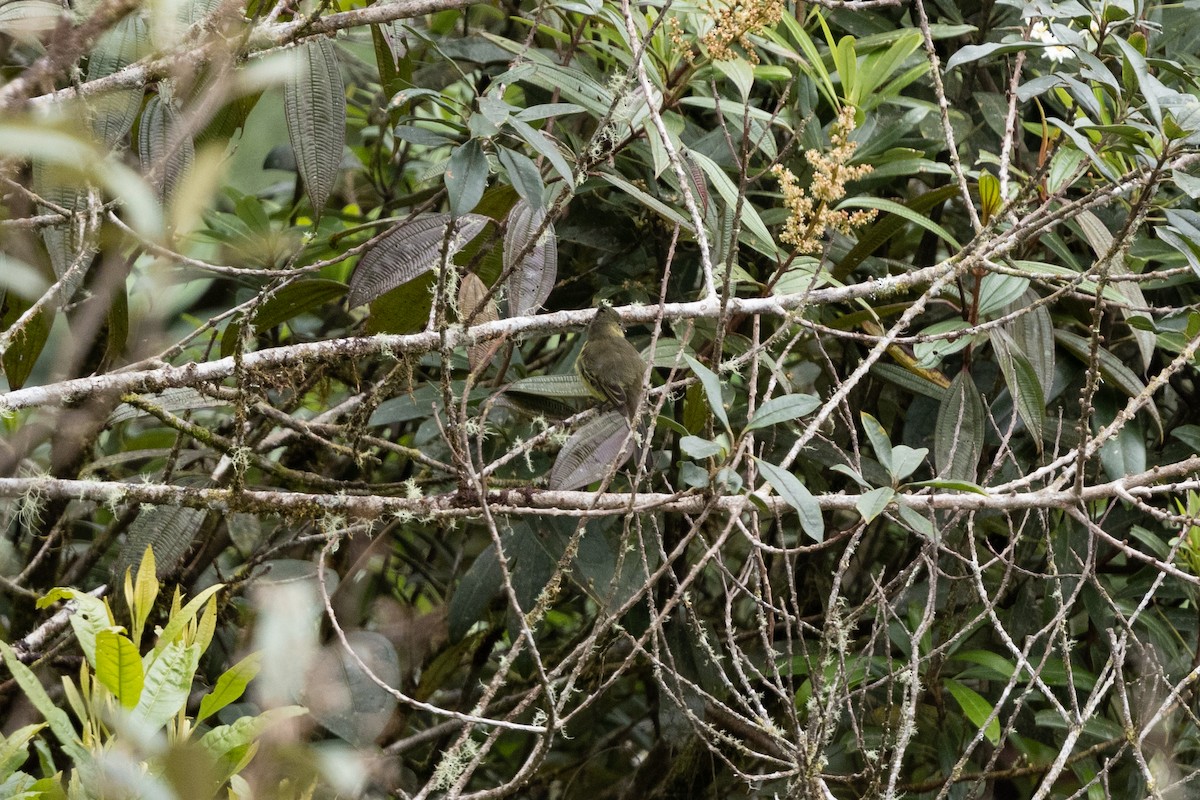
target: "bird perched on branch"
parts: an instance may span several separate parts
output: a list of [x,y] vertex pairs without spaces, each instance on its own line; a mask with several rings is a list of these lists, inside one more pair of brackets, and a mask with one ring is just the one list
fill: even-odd
[[622,410],[631,421],[638,408],[646,364],[637,349],[625,339],[619,315],[611,306],[602,302],[588,328],[586,340],[575,362],[576,372],[588,390],[598,399]]

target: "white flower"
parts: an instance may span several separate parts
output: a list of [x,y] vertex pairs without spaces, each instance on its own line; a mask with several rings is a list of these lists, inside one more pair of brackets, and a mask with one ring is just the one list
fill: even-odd
[[1039,42],[1048,46],[1044,48],[1042,52],[1045,57],[1055,62],[1061,62],[1073,56],[1073,51],[1068,47],[1062,44],[1061,40],[1054,34],[1050,27],[1051,19],[1035,19],[1032,23],[1029,30],[1029,40]]
[[1069,47],[1061,45],[1053,45],[1043,49],[1043,55],[1047,58],[1055,62],[1061,62],[1073,56],[1073,52]]

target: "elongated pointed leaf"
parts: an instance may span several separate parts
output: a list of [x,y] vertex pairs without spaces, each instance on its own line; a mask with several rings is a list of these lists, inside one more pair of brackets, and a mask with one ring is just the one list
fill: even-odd
[[944,228],[923,214],[917,213],[910,208],[888,199],[863,196],[849,198],[838,205],[837,210],[856,208],[876,209],[896,215],[936,235],[951,246],[955,250],[962,249],[957,239]]
[[860,416],[864,430],[874,450],[876,458],[883,467],[894,477],[893,450],[889,437],[886,431],[876,418],[865,412],[861,412]]
[[[461,320],[476,325],[499,319],[499,309],[494,297],[487,298],[488,287],[475,273],[466,273],[460,283],[458,298],[459,311]],[[501,344],[500,338],[471,345],[468,349],[468,361],[471,369],[476,370],[491,359]]]
[[685,435],[680,440],[680,450],[691,458],[704,459],[727,454],[728,448],[728,439],[723,435],[717,438],[726,440],[724,442],[705,439],[694,435]]
[[[1085,210],[1079,213],[1074,220],[1079,226],[1097,259],[1108,258],[1112,252],[1114,241],[1112,233],[1102,220],[1091,211]],[[1148,368],[1152,359],[1156,341],[1155,335],[1152,331],[1135,328],[1130,328],[1130,332],[1138,346],[1142,370]],[[1138,282],[1125,280],[1115,282],[1112,287],[1124,297],[1128,305],[1136,309],[1147,308],[1147,301]],[[1111,260],[1109,267],[1111,274],[1115,276],[1126,276],[1130,274],[1123,256]],[[1142,312],[1126,308],[1124,303],[1116,306],[1117,312],[1127,319]],[[1027,357],[1030,351],[1025,350]]]
[[[1106,382],[1117,387],[1120,391],[1130,397],[1136,397],[1145,389],[1145,385],[1124,363],[1105,348],[1099,347],[1097,353],[1099,371]],[[1090,344],[1088,339],[1068,331],[1057,329],[1053,332],[1055,339],[1074,355],[1086,364],[1090,356]],[[1162,424],[1157,405],[1151,401],[1142,408],[1149,413],[1157,425],[1160,438],[1162,434]]]
[[74,604],[74,609],[69,619],[72,629],[90,666],[95,667],[96,639],[99,632],[112,626],[114,622],[103,600],[86,592],[68,587],[56,587],[38,600],[38,608],[44,608],[60,600],[66,600]]
[[54,30],[68,10],[58,3],[41,0],[14,0],[0,5],[0,32],[7,34],[20,41],[32,43],[38,41],[38,35]]
[[[508,291],[509,316],[520,316],[536,312],[549,296],[557,278],[557,238],[552,224],[547,226],[537,241],[530,248],[530,241],[542,225],[546,213],[539,207],[531,206],[523,199],[516,203],[509,214],[505,237],[503,262],[505,271],[511,270],[507,285]],[[527,253],[518,260],[518,255],[528,249]]]
[[1014,400],[1014,406],[1033,438],[1040,452],[1044,425],[1045,403],[1040,383],[1032,366],[1017,346],[1004,330],[996,329],[991,332],[991,340],[996,350],[998,361],[1007,386]]
[[[12,389],[21,388],[28,379],[49,338],[54,316],[44,308],[33,316],[27,325],[10,339],[7,346],[0,355],[4,373]],[[7,330],[32,304],[12,293],[4,295],[6,308],[0,309],[0,330]],[[0,270],[12,263],[0,261]]]
[[1002,201],[1000,190],[999,180],[988,171],[984,171],[979,174],[978,189],[980,199],[981,221],[986,225],[1002,206]]
[[727,431],[731,431],[730,425],[722,397],[721,382],[717,375],[691,356],[683,355],[690,367],[700,380],[711,410]]
[[185,646],[177,641],[168,645],[153,660],[146,671],[141,696],[133,711],[133,715],[153,730],[159,730],[185,706],[199,662],[201,651],[198,645]]
[[202,698],[196,720],[200,722],[241,697],[249,683],[259,672],[261,668],[262,654],[256,652],[246,657],[220,675],[212,690]]
[[161,653],[168,644],[177,642],[187,626],[211,597],[224,588],[224,584],[214,584],[201,591],[184,605],[178,612],[173,612],[166,626],[164,626],[155,645],[155,653]]
[[[729,209],[738,208],[738,188],[720,166],[710,158],[699,152],[689,151],[690,161],[702,170]],[[744,229],[757,238],[768,252],[776,247],[775,242],[754,206],[749,203],[741,203],[741,224]]]
[[[91,81],[110,75],[138,60],[149,44],[149,35],[146,23],[138,13],[128,15],[101,36],[89,57],[87,79]],[[110,149],[115,149],[130,130],[139,110],[143,95],[142,87],[105,92],[87,101],[90,123],[95,136]]]
[[108,629],[96,633],[96,677],[114,696],[122,707],[129,709],[133,708],[138,704],[143,686],[144,678],[141,657],[132,641],[127,637]]
[[161,199],[170,196],[179,180],[191,165],[194,159],[194,145],[192,139],[182,131],[178,112],[172,99],[166,98],[161,93],[153,95],[147,102],[139,123],[138,138],[138,147],[143,173],[153,173],[153,184]]
[[969,372],[961,371],[951,383],[942,400],[935,425],[935,439],[934,444],[935,462],[939,477],[952,480],[975,481],[984,443],[984,427],[985,419],[982,399]]
[[599,480],[625,461],[633,451],[629,422],[623,413],[612,411],[601,415],[583,426],[570,437],[560,452],[552,468],[549,480],[549,488],[556,490],[570,490],[579,488]]
[[174,571],[191,548],[207,517],[206,510],[174,506],[142,508],[134,521],[113,565],[113,577],[118,580],[123,579],[126,569],[136,568],[147,549],[152,547],[156,556],[158,576],[163,577]]
[[447,613],[449,638],[453,641],[460,641],[475,623],[481,620],[493,598],[500,592],[503,580],[503,572],[500,566],[495,543],[491,543],[481,552],[462,576],[450,599]]
[[453,233],[446,243],[447,229],[453,220],[449,214],[434,214],[413,220],[385,237],[362,257],[349,283],[348,302],[351,308],[373,301],[381,295],[434,269],[441,261],[444,242],[449,260],[481,232],[489,219],[482,215],[469,214],[453,221]]
[[[883,244],[905,229],[907,217],[892,213],[886,213],[869,227],[860,232],[858,241],[832,272],[833,280],[844,281],[855,268],[873,253],[880,249]],[[937,188],[910,200],[903,205],[914,213],[927,214],[934,208],[958,196],[958,188],[955,184]]]
[[557,144],[546,134],[539,130],[535,129],[527,123],[517,118],[511,118],[508,123],[533,150],[546,159],[569,187],[574,189],[574,180],[573,171],[559,149]]
[[762,404],[757,410],[744,430],[750,431],[793,420],[809,414],[820,406],[820,398],[811,394],[793,394],[773,398]]
[[301,706],[291,705],[267,709],[256,716],[243,716],[231,724],[218,726],[205,733],[199,740],[200,745],[214,760],[220,760],[235,750],[249,746],[257,740],[270,726],[289,719],[307,714],[307,709]]
[[[95,238],[79,218],[73,217],[63,222],[48,226],[41,231],[56,278],[62,278],[77,261],[90,261],[97,250]],[[88,190],[81,175],[56,165],[34,159],[32,174],[34,192],[42,198],[69,212],[83,212],[88,206]],[[70,283],[60,295],[61,303],[69,302],[87,275],[85,268],[75,272]],[[54,213],[48,206],[45,213]]]
[[1004,310],[1006,314],[1023,308],[1027,311],[1014,319],[1005,327],[1012,339],[1029,361],[1038,379],[1044,397],[1049,398],[1052,389],[1055,367],[1054,326],[1048,309],[1044,304],[1033,307],[1038,298],[1038,294],[1031,289],[1026,291],[1013,305]]
[[889,487],[880,487],[867,492],[861,495],[855,506],[865,522],[870,522],[880,515],[895,496],[894,490]]
[[333,42],[327,38],[309,39],[297,48],[299,63],[294,73],[285,85],[284,102],[289,138],[299,171],[315,215],[320,215],[332,191],[343,155],[345,140],[346,106],[345,90]]
[[967,717],[975,726],[983,729],[986,736],[993,746],[999,743],[1001,730],[998,718],[991,718],[993,707],[985,698],[974,690],[956,680],[946,679],[944,684],[951,695]]
[[489,171],[487,158],[478,140],[472,139],[454,149],[445,168],[444,180],[447,191],[451,214],[457,218],[471,212],[478,204],[486,187]]
[[562,374],[560,375],[548,375],[532,376],[515,381],[507,387],[506,391],[545,397],[564,398],[587,398],[595,397],[575,374]]
[[791,473],[774,464],[755,457],[755,461],[762,475],[772,487],[779,493],[780,497],[798,512],[802,528],[808,536],[817,542],[822,542],[824,537],[824,521],[819,504],[802,482]]
[[10,645],[0,639],[0,654],[24,696],[46,720],[64,750],[75,762],[77,766],[92,766],[92,757],[82,743],[67,713],[52,700],[31,670],[19,660]]
[[506,173],[512,186],[526,203],[536,205],[540,202],[544,189],[544,183],[537,167],[534,162],[522,153],[501,146],[498,151],[498,158]]

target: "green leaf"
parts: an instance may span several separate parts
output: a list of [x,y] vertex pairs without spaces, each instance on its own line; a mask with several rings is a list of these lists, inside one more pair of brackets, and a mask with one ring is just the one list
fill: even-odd
[[478,139],[471,139],[454,150],[446,166],[444,180],[448,195],[450,211],[453,217],[460,218],[473,210],[478,204],[486,187],[489,171],[487,159]]
[[979,665],[995,673],[995,677],[1003,681],[1009,680],[1016,671],[1015,664],[998,653],[988,650],[969,650],[954,652],[952,656],[953,660],[960,660]]
[[[138,13],[130,13],[101,35],[89,57],[87,80],[92,81],[111,75],[138,60],[148,47],[149,37],[146,23]],[[94,134],[108,149],[116,149],[130,130],[141,106],[143,89],[139,87],[113,90],[88,98],[89,120]]]
[[654,367],[673,368],[683,364],[682,354],[695,356],[695,351],[681,340],[670,337],[661,337],[654,344],[653,351],[648,345],[641,353],[642,357]]
[[[159,506],[140,509],[113,564],[113,575],[122,579],[126,570],[137,566],[149,548],[153,548],[157,562],[156,569],[159,576],[165,576],[176,568],[191,549],[207,518],[208,511],[178,506]],[[203,482],[198,478],[194,483]]]
[[99,632],[115,624],[103,600],[88,593],[67,587],[57,587],[38,600],[38,608],[44,608],[59,600],[66,600],[76,604],[69,621],[89,664],[94,668],[96,663],[95,659],[96,637]]
[[1036,375],[1044,397],[1049,397],[1052,389],[1055,369],[1055,348],[1047,345],[1053,339],[1054,328],[1049,309],[1043,304],[1036,304],[1040,297],[1032,290],[1028,290],[1004,312],[1025,310],[1005,327],[1020,351],[1025,355]]
[[562,374],[560,375],[540,375],[519,379],[508,386],[504,390],[545,397],[554,397],[585,398],[593,396],[576,374]]
[[961,250],[962,246],[958,242],[949,232],[926,216],[896,202],[887,199],[864,196],[847,198],[837,206],[837,210],[856,208],[878,209],[898,216],[924,229],[933,233],[950,245],[953,251]]
[[[84,211],[88,204],[87,178],[75,169],[45,158],[33,158],[32,181],[34,193],[68,212]],[[76,261],[90,261],[97,249],[95,237],[71,221],[47,226],[41,233],[48,252],[55,277],[62,279]],[[71,280],[61,292],[61,302],[69,301],[83,283],[87,269],[75,271]],[[60,149],[66,150],[73,142],[53,143]],[[52,209],[46,207],[46,213],[53,213]],[[87,153],[80,153],[80,157],[87,158]],[[92,151],[92,155],[99,157],[98,152]]]
[[906,445],[895,445],[892,451],[892,459],[894,470],[893,477],[898,481],[902,481],[913,473],[921,466],[928,454],[928,448],[912,448]]
[[[860,233],[857,243],[842,259],[831,273],[835,281],[845,281],[854,269],[873,253],[879,250],[887,242],[905,229],[908,216],[886,213],[882,217]],[[927,215],[934,208],[958,196],[958,185],[951,184],[931,190],[908,201],[903,205],[907,210],[920,215]]]
[[539,208],[544,190],[544,184],[540,173],[534,162],[522,153],[503,147],[499,147],[497,153],[499,161],[512,186],[526,203]]
[[1085,153],[1092,163],[1106,179],[1114,183],[1119,181],[1120,177],[1111,165],[1096,153],[1087,135],[1078,131],[1075,127],[1055,117],[1047,117],[1046,122],[1053,125],[1067,135],[1076,148]]
[[892,454],[893,450],[888,434],[879,422],[872,415],[861,411],[860,416],[864,430],[874,450],[876,458],[889,474],[895,477]]
[[141,657],[136,646],[130,639],[110,629],[98,631],[96,638],[96,677],[114,696],[122,707],[130,709],[138,705],[143,686],[143,671]]
[[1008,334],[1002,329],[993,329],[990,335],[1005,382],[1014,400],[1014,404],[1019,415],[1030,433],[1039,452],[1042,448],[1042,437],[1044,428],[1045,402],[1040,382],[1032,366]]
[[716,457],[723,457],[728,451],[727,445],[719,442],[692,435],[685,435],[680,440],[680,448],[682,452],[692,458],[701,459]]
[[[0,739],[0,780],[5,781],[9,780],[13,775],[28,759],[28,744],[40,731],[47,727],[45,723],[24,726]],[[0,784],[1,789],[5,784]]]
[[[919,367],[923,369],[932,369],[937,367],[946,357],[964,349],[972,343],[973,337],[970,332],[973,327],[966,321],[956,316],[930,325],[921,331],[921,336],[938,337],[916,342],[913,347],[913,353]],[[952,338],[943,334],[960,334]]]
[[638,186],[621,176],[609,171],[600,172],[599,177],[626,193],[651,210],[657,213],[670,223],[679,225],[684,229],[691,232],[695,230],[689,217],[680,210],[664,203]]
[[235,750],[253,743],[273,724],[307,714],[307,710],[300,706],[283,706],[267,710],[256,716],[245,716],[230,724],[215,727],[200,738],[200,745],[215,759],[220,760]]
[[0,31],[22,41],[37,42],[37,34],[49,32],[57,27],[60,19],[68,15],[68,9],[57,3],[46,0],[13,0],[0,6]]
[[[304,701],[314,719],[337,736],[357,748],[369,748],[385,730],[399,701],[384,686],[398,686],[402,678],[400,665],[395,646],[380,633],[366,630],[347,631],[348,652],[341,642],[335,640],[322,649],[309,669]],[[385,685],[380,687],[358,664],[359,659]]]
[[692,370],[699,378],[704,390],[710,408],[719,421],[723,424],[726,430],[732,432],[722,398],[721,382],[718,376],[694,358],[685,354],[684,358]]
[[[532,205],[523,198],[517,202],[509,212],[504,244],[503,267],[510,276],[507,283],[509,316],[520,316],[537,312],[548,298],[556,282],[558,269],[557,240],[553,224],[546,225],[536,242],[531,244],[531,240],[541,227],[545,217],[545,211],[538,205]],[[525,255],[518,260],[518,255],[526,250]]]
[[175,643],[186,627],[194,618],[209,598],[224,588],[224,584],[214,584],[201,591],[177,612],[173,613],[158,638],[155,648],[155,652],[161,652],[170,644]]
[[[1131,398],[1139,396],[1145,389],[1144,383],[1115,356],[1105,348],[1099,347],[1097,351],[1098,364],[1100,372],[1105,381],[1114,386]],[[1090,342],[1082,336],[1057,328],[1054,332],[1055,339],[1086,365],[1090,356]],[[1161,438],[1162,426],[1157,404],[1150,402],[1143,407],[1155,421]]]
[[686,486],[694,488],[707,488],[710,484],[710,477],[709,470],[691,461],[685,461],[680,464],[679,478],[681,482]]
[[[1111,437],[1102,444],[1099,452],[1100,460],[1106,474],[1110,480],[1118,480],[1127,476],[1144,473],[1147,467],[1147,449],[1144,429],[1137,418],[1126,423],[1115,436]],[[1094,401],[1095,409],[1091,425],[1096,432],[1111,423],[1116,416],[1118,410],[1111,394],[1099,394]]]
[[970,481],[951,479],[937,478],[925,481],[912,482],[906,485],[915,488],[926,487],[956,491],[960,491],[987,496],[988,494],[987,490],[975,483]]
[[1002,206],[1002,198],[1000,192],[999,180],[988,171],[982,171],[978,179],[978,189],[980,200],[982,222],[986,225],[999,210]]
[[870,523],[881,514],[894,497],[895,491],[889,487],[882,487],[863,493],[856,502],[855,507],[862,517],[864,522]]
[[897,512],[900,519],[914,531],[926,538],[937,541],[937,532],[929,518],[913,507],[902,503],[898,505]]
[[155,732],[161,729],[186,706],[201,654],[201,648],[197,645],[184,646],[180,641],[173,641],[159,651],[146,670],[140,698],[131,713]]
[[508,122],[521,138],[536,152],[547,160],[572,191],[575,187],[573,172],[554,141],[547,134],[535,129],[519,118],[512,118]]
[[791,394],[770,399],[761,405],[745,428],[746,432],[793,420],[804,416],[819,408],[821,402],[818,396],[811,394]]
[[945,679],[944,684],[966,716],[975,726],[984,730],[985,735],[994,747],[999,744],[1001,731],[998,719],[988,719],[994,709],[989,702],[975,691],[953,679]]
[[1121,48],[1124,59],[1123,65],[1128,66],[1132,71],[1137,81],[1141,96],[1156,127],[1161,130],[1163,123],[1159,100],[1160,96],[1172,94],[1148,69],[1144,55],[1127,42],[1123,37],[1117,35],[1110,38]]
[[324,279],[309,279],[295,282],[284,287],[274,294],[258,308],[254,316],[254,328],[256,333],[261,333],[274,327],[340,298],[347,293],[347,286],[339,281]]
[[257,652],[247,656],[219,676],[212,690],[202,698],[195,722],[199,723],[241,697],[250,681],[258,674],[261,668],[262,654]]
[[320,217],[336,181],[345,146],[346,106],[345,88],[339,66],[334,43],[326,37],[311,38],[296,48],[299,63],[284,86],[284,105],[289,138],[299,171],[315,215]]
[[501,591],[503,576],[496,550],[496,545],[492,542],[477,556],[463,575],[451,596],[447,611],[449,639],[456,642],[462,639],[475,624],[483,619],[486,611],[492,600]]
[[978,311],[980,318],[986,318],[1012,304],[1028,290],[1030,283],[1029,279],[1018,276],[996,273],[991,273],[984,276],[978,288]]
[[633,452],[633,443],[628,419],[621,412],[611,411],[600,415],[583,426],[568,439],[559,453],[551,470],[548,483],[550,489],[563,491],[578,489],[601,479],[624,463]]
[[153,183],[160,199],[172,196],[175,187],[194,161],[194,142],[184,127],[176,104],[169,96],[165,96],[160,87],[160,92],[153,95],[147,102],[138,125],[138,152],[143,172],[149,174],[153,172]]
[[4,641],[0,639],[0,654],[24,696],[46,720],[51,730],[67,754],[75,763],[77,767],[89,767],[93,764],[91,755],[83,745],[66,712],[51,699],[36,677],[29,668],[20,662],[12,648]]
[[[716,191],[731,210],[738,207],[738,188],[717,163],[704,154],[690,149],[687,154],[691,161],[700,167]],[[752,203],[741,203],[741,225],[755,237],[766,252],[773,252],[778,246]]]
[[935,464],[940,477],[955,480],[974,481],[983,449],[985,416],[982,399],[969,373],[964,369],[955,378],[946,391],[938,412],[934,437]]
[[[375,300],[386,293],[438,267],[442,260],[443,246],[446,251],[446,258],[451,259],[482,231],[490,219],[484,216],[471,214],[453,220],[449,214],[435,214],[419,217],[404,224],[384,237],[361,258],[349,283],[347,302],[351,309]],[[447,235],[447,230],[452,227],[453,232]]]
[[761,474],[783,500],[798,512],[802,528],[808,536],[818,543],[823,541],[825,528],[822,513],[818,502],[799,479],[789,472],[774,464],[755,457],[755,461]]
[[[10,388],[20,389],[28,379],[50,336],[53,314],[44,308],[33,316],[23,329],[11,338],[0,359]],[[32,304],[13,293],[0,293],[0,330],[8,331],[11,327]],[[12,262],[0,262],[0,269],[8,267]]]

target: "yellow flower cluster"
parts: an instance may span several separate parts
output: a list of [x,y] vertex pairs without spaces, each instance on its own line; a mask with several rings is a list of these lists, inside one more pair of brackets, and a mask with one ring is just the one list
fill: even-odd
[[840,111],[831,129],[831,149],[826,153],[811,149],[804,154],[814,173],[808,190],[799,186],[796,176],[782,165],[774,165],[773,172],[780,183],[784,204],[790,213],[780,239],[796,248],[797,252],[807,254],[819,252],[824,233],[831,228],[845,234],[872,221],[876,215],[876,210],[859,210],[852,213],[832,208],[846,195],[845,184],[871,173],[873,167],[868,164],[849,166],[857,145],[848,139],[855,127],[855,109],[846,105]]
[[716,25],[703,37],[703,44],[711,58],[717,61],[736,59],[739,54],[731,47],[736,42],[745,52],[746,58],[752,63],[758,63],[758,57],[749,39],[751,33],[778,23],[784,11],[784,3],[780,0],[728,0],[712,12]]

